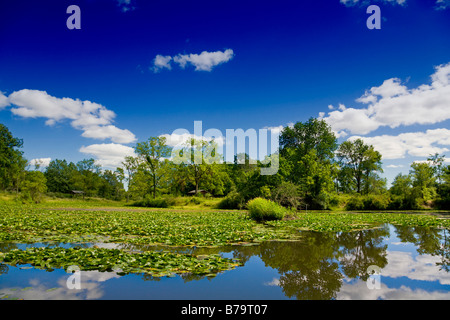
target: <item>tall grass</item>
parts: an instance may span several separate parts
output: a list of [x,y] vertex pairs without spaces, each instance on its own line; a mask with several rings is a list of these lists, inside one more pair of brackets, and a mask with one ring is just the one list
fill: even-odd
[[276,220],[282,220],[288,210],[275,202],[261,198],[256,198],[251,200],[247,203],[247,207],[251,218],[257,221]]

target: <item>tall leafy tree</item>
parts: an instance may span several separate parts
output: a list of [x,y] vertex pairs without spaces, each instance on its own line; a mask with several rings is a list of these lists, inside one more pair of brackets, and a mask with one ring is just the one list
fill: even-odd
[[288,153],[288,150],[294,150],[294,154],[297,159],[307,155],[310,151],[315,150],[318,161],[322,162],[327,161],[332,161],[334,157],[334,151],[338,148],[337,139],[330,126],[323,120],[311,118],[306,122],[298,122],[291,126],[284,127],[280,137],[280,147],[282,154]]
[[25,178],[21,184],[21,190],[23,198],[30,198],[32,201],[37,203],[41,201],[43,195],[47,190],[46,179],[44,173],[37,171],[25,171]]
[[55,159],[50,162],[46,169],[44,173],[47,183],[48,191],[52,192],[68,193],[75,188],[73,188],[73,178],[77,168],[75,164],[71,162],[69,163],[65,160]]
[[307,202],[321,208],[326,207],[328,194],[334,190],[334,178],[337,173],[336,166],[334,163],[334,153],[338,147],[337,139],[330,126],[323,120],[311,118],[306,123],[298,122],[292,126],[285,127],[282,132],[280,138],[280,158],[285,162],[282,166],[286,181],[290,181],[300,186],[301,192]]
[[216,164],[222,163],[223,156],[217,152],[218,148],[217,144],[214,140],[208,141],[192,138],[187,141],[181,150],[177,150],[174,154],[175,155],[174,162],[180,165],[180,168],[190,182],[194,185],[196,194],[197,194],[201,185],[208,186],[217,174],[217,168]]
[[95,163],[95,159],[89,158],[91,159],[84,159],[76,163],[77,170],[72,177],[73,184],[75,188],[79,189],[85,192],[86,195],[91,196],[97,194],[99,186],[101,182],[100,173],[101,166]]
[[436,182],[435,171],[432,166],[428,163],[422,162],[415,162],[411,164],[411,168],[410,172],[412,179],[413,193],[413,197],[419,201],[427,202],[436,198]]
[[[341,167],[344,172],[341,176],[341,179],[351,179],[356,189],[356,193],[363,193],[364,190],[367,193],[370,187],[371,178],[373,178],[375,172],[382,172],[381,161],[381,154],[370,145],[366,145],[362,139],[357,139],[353,141],[346,141],[342,143],[336,153]],[[344,180],[343,183],[349,186],[349,182]]]
[[166,145],[166,137],[150,137],[147,141],[139,143],[135,146],[135,151],[142,163],[145,163],[146,172],[147,171],[151,178],[152,188],[152,193],[154,198],[156,198],[157,190],[161,184],[163,179],[167,176],[168,170],[168,164],[169,160],[167,159],[170,155],[172,149]]
[[19,149],[23,147],[23,140],[15,137],[12,134],[6,126],[0,123],[0,186],[3,190],[9,188],[18,190],[20,182],[24,176],[24,172],[27,162],[23,156],[23,152]]

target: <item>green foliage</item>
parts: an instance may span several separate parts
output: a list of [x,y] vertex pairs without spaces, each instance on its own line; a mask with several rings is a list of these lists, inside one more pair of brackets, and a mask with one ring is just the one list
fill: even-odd
[[288,208],[299,209],[302,203],[302,198],[300,194],[300,188],[292,182],[282,182],[272,193],[272,200],[283,206]]
[[23,140],[21,139],[15,138],[6,126],[0,123],[0,189],[5,190],[14,190],[18,191],[20,183],[23,178],[25,169],[27,162],[23,156],[23,152],[19,149],[23,147]]
[[51,248],[45,247],[39,248],[29,248],[26,250],[21,250],[15,249],[0,255],[0,262],[12,265],[30,264],[36,268],[41,269],[46,269],[51,271],[56,268],[61,268],[66,270],[70,267],[76,265],[81,271],[86,271],[97,270],[102,272],[109,271],[115,271],[120,275],[124,275],[130,273],[141,273],[151,275],[155,277],[168,276],[175,274],[189,273],[203,275],[212,274],[232,269],[240,265],[232,259],[224,258],[216,254],[197,256],[186,254],[181,254],[169,252],[149,251],[137,253],[130,253],[117,249],[93,248],[81,248],[77,247],[68,249],[60,247]]
[[142,207],[161,208],[168,208],[176,204],[176,200],[172,197],[159,197],[155,198],[148,196],[146,196],[143,200],[137,201],[132,204],[132,206]]
[[347,203],[345,209],[350,211],[357,210],[385,210],[389,208],[391,201],[390,194],[381,194],[379,195],[355,195],[350,198]]
[[351,197],[348,201],[345,207],[345,209],[350,211],[355,210],[364,210],[364,201],[362,196],[357,195],[352,197]]
[[244,197],[239,193],[235,190],[233,190],[224,198],[218,203],[217,208],[220,209],[242,209],[245,204]]
[[294,236],[257,223],[249,218],[247,212],[235,211],[204,211],[192,210],[186,211],[163,209],[151,209],[134,211],[68,210],[37,209],[36,206],[0,206],[0,242],[7,241],[14,241],[23,243],[38,242],[68,242],[72,243],[95,242],[127,243],[136,244],[174,246],[214,246],[233,245],[251,242],[256,243],[267,240],[290,238]]
[[388,207],[390,203],[390,199],[389,194],[382,194],[378,195],[367,195],[364,200],[364,209],[367,210],[386,210]]
[[286,228],[298,230],[306,230],[326,232],[330,231],[337,232],[346,232],[358,230],[368,229],[380,226],[387,223],[395,225],[410,226],[440,227],[450,229],[450,221],[447,219],[441,219],[435,216],[422,214],[400,213],[343,213],[339,212],[333,213],[313,212],[315,213],[298,213],[298,219],[277,221],[270,221],[266,224],[279,228]]
[[247,207],[251,218],[257,221],[280,220],[284,217],[287,212],[285,208],[273,201],[261,198],[256,198],[251,200],[247,203]]
[[318,209],[324,209],[329,207],[329,194],[333,192],[334,188],[334,180],[337,174],[337,167],[334,161],[334,153],[338,146],[337,139],[330,126],[323,120],[311,118],[306,123],[298,122],[291,127],[284,128],[280,137],[281,152],[281,160],[288,163],[282,165],[285,179],[299,186],[301,195],[305,202],[311,207]]
[[450,165],[446,165],[448,166],[442,168],[441,173],[441,178],[440,180],[442,181],[438,188],[437,193],[438,191],[439,198],[436,202],[437,207],[441,209],[450,209]]
[[381,155],[378,151],[374,150],[373,146],[366,145],[362,139],[357,139],[353,141],[348,140],[342,143],[337,151],[337,155],[342,171],[339,176],[341,180],[342,185],[345,190],[352,188],[358,193],[368,194],[370,190],[379,179],[375,173],[377,171],[382,172],[381,161]]
[[21,185],[22,199],[26,201],[30,200],[36,203],[41,202],[43,195],[47,190],[46,179],[43,173],[39,171],[27,171],[25,175],[25,179]]
[[204,199],[200,196],[198,195],[193,196],[188,198],[187,197],[186,204],[193,204],[198,205],[204,202]]

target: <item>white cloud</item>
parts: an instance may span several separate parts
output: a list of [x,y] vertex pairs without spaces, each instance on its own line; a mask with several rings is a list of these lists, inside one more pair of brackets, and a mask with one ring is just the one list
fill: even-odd
[[28,163],[33,166],[39,165],[41,167],[48,167],[51,161],[51,158],[36,158],[38,159],[33,159]]
[[172,57],[171,56],[167,56],[157,55],[154,60],[154,65],[153,70],[155,73],[164,68],[171,70],[172,67],[171,67],[170,63],[172,59]]
[[391,135],[384,135],[372,137],[352,136],[348,140],[362,139],[366,144],[373,145],[375,149],[382,154],[383,159],[398,159],[403,158],[407,155],[421,157],[427,157],[431,154],[439,153],[440,154],[450,151],[446,146],[450,146],[450,130],[442,128],[443,129],[431,129],[424,132],[417,132],[403,133],[395,136]]
[[450,62],[446,65],[441,65],[435,68],[435,72],[431,77],[431,85],[425,84],[413,89],[409,89],[401,83],[398,78],[394,78],[386,80],[379,87],[373,87],[369,90],[361,97],[357,101],[363,103],[368,104],[368,107],[359,109],[353,108],[348,108],[342,105],[336,110],[330,112],[322,118],[328,122],[334,131],[340,136],[350,133],[355,134],[367,134],[381,127],[387,126],[393,128],[417,124],[435,124],[450,119]]
[[284,128],[284,126],[282,125],[278,126],[276,126],[274,127],[275,126],[270,127],[272,126],[265,127],[262,129],[266,129],[268,130],[272,132],[270,133],[277,134],[281,134],[281,133]]
[[427,300],[429,299],[446,300],[450,299],[450,292],[437,289],[433,291],[419,288],[411,288],[404,285],[397,287],[389,288],[386,284],[385,279],[389,278],[393,279],[403,277],[410,279],[408,280],[416,281],[439,282],[440,285],[450,285],[450,274],[445,272],[440,272],[439,268],[440,257],[427,254],[421,255],[413,256],[411,252],[395,251],[386,251],[386,257],[389,263],[380,272],[381,289],[369,289],[366,282],[359,280],[355,282],[344,282],[342,287],[337,295],[337,299],[349,299],[366,300],[387,299],[385,300],[410,299]]
[[86,128],[82,135],[83,137],[96,139],[103,140],[111,138],[112,142],[119,143],[123,143],[128,144],[126,143],[134,142],[136,139],[133,133],[126,129],[120,129],[112,125],[108,125],[106,126],[91,126]]
[[0,110],[8,106],[9,106],[9,102],[7,97],[0,91]]
[[388,165],[385,167],[390,168],[401,168],[404,166],[402,165],[398,165],[390,164],[392,165]]
[[170,62],[172,61],[178,64],[183,70],[189,64],[193,65],[196,71],[212,71],[213,68],[218,65],[230,61],[234,57],[234,53],[232,49],[228,49],[224,51],[218,51],[212,52],[204,51],[199,54],[179,54],[173,57],[167,56],[157,55],[153,61],[153,68],[154,72],[158,72],[160,70],[165,68],[170,70],[171,68]]
[[268,286],[280,286],[280,282],[278,278],[273,278],[272,281],[268,282],[264,282],[263,285]]
[[86,147],[84,146],[80,148],[80,152],[94,156],[96,159],[96,163],[106,168],[115,168],[120,167],[126,156],[136,156],[133,148],[119,144],[111,143],[109,144],[96,144],[90,145]]
[[67,119],[71,120],[71,124],[74,128],[84,131],[82,135],[84,137],[99,139],[110,139],[114,142],[123,143],[130,143],[135,141],[136,137],[128,130],[123,130],[118,128],[111,124],[116,115],[114,112],[99,104],[89,101],[82,101],[78,99],[53,97],[44,91],[24,89],[11,93],[8,98],[8,103],[12,104],[11,112],[16,115],[26,118],[46,118],[46,125],[52,126],[59,122]]
[[204,51],[200,54],[195,54],[183,55],[179,54],[178,56],[174,57],[174,61],[179,64],[182,68],[186,68],[185,67],[188,62],[194,66],[196,71],[211,71],[213,67],[214,67],[220,64],[225,63],[232,59],[234,55],[233,50],[228,49],[223,52],[219,51],[214,52],[210,52]]

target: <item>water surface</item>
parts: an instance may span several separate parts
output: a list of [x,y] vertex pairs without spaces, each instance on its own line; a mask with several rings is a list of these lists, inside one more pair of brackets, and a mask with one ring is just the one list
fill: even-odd
[[[450,242],[449,231],[431,228],[405,227],[387,225],[381,228],[343,233],[302,232],[302,240],[293,242],[267,242],[254,246],[232,246],[212,249],[204,248],[173,248],[169,250],[199,254],[219,253],[225,257],[241,259],[243,266],[219,274],[214,278],[187,274],[181,276],[157,278],[140,274],[131,274],[120,276],[113,272],[82,271],[80,275],[81,289],[69,289],[66,282],[71,275],[60,269],[51,272],[34,269],[28,265],[12,266],[0,264],[0,299],[188,299],[248,299],[252,300],[295,299],[305,300],[318,299],[450,299]],[[132,250],[167,250],[167,248],[112,244],[92,244],[83,246],[99,246]],[[0,251],[5,252],[15,248],[24,249],[32,245],[4,243],[0,245]],[[71,247],[78,244],[61,244],[61,246]],[[45,246],[50,244],[33,244],[33,246]]]

